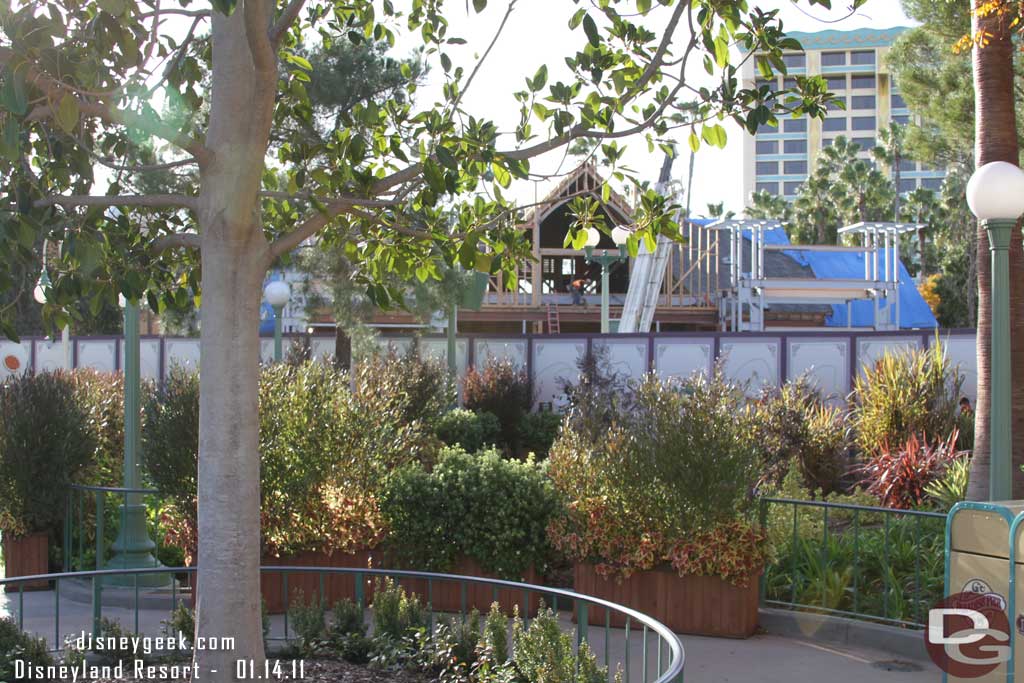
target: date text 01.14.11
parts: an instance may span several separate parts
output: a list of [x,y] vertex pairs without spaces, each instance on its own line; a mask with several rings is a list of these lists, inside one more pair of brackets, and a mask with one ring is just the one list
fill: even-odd
[[261,680],[302,680],[305,676],[305,662],[301,660],[294,660],[286,661],[266,659],[261,665],[253,660],[238,659],[235,666],[235,678],[240,681]]

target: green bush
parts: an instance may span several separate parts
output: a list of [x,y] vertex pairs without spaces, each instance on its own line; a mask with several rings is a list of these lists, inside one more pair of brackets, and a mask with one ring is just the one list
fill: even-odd
[[414,466],[402,469],[392,478],[381,502],[382,513],[389,530],[387,551],[400,565],[434,571],[449,571],[460,555],[477,560],[483,570],[507,579],[519,579],[531,565],[542,572],[551,554],[545,532],[558,507],[556,498],[542,467],[531,461],[504,460],[494,450],[470,455],[458,449],[446,449],[430,472]]
[[532,453],[539,459],[545,459],[558,435],[562,422],[562,418],[559,414],[551,412],[536,412],[523,415],[519,428],[521,450],[526,453]]
[[840,410],[825,406],[819,393],[811,387],[804,376],[779,388],[771,387],[763,391],[757,404],[754,422],[756,441],[764,469],[762,480],[771,485],[779,485],[793,464],[798,467],[807,487],[827,494],[837,489],[847,468],[847,437]]
[[[741,387],[727,381],[718,368],[709,379],[699,375],[684,382],[663,382],[651,375],[638,386],[630,410],[616,415],[611,426],[594,441],[568,423],[549,456],[549,471],[567,509],[550,527],[550,536],[556,547],[575,560],[595,563],[602,573],[611,574],[650,569],[679,555],[675,547],[699,535],[718,544],[722,530],[735,535],[735,525],[749,512],[759,471],[755,427]],[[756,532],[747,528],[741,533],[755,541],[751,547],[735,548],[738,557],[721,558],[720,576],[756,571],[760,558]]]
[[37,666],[45,666],[52,665],[53,661],[48,651],[45,639],[33,637],[21,631],[13,617],[0,618],[0,681],[11,683],[15,681],[14,668],[16,660],[25,660]]
[[101,373],[91,369],[76,369],[73,374],[76,391],[76,399],[87,414],[89,428],[93,435],[96,447],[89,470],[83,475],[87,484],[118,487],[123,484],[124,426],[124,408],[123,404],[124,388],[123,374],[117,373]]
[[290,626],[298,637],[298,652],[300,656],[305,657],[311,656],[323,642],[327,632],[327,627],[325,622],[326,608],[318,596],[314,596],[308,603],[300,590],[289,604],[287,616]]
[[958,427],[959,401],[963,377],[956,372],[944,354],[941,344],[935,343],[929,349],[893,354],[886,354],[872,365],[863,367],[863,373],[857,376],[851,398],[852,406],[849,417],[855,440],[862,455],[869,455],[887,444],[893,447],[906,442],[912,435],[923,436],[929,440],[943,441]]
[[[264,550],[275,555],[310,550],[350,552],[376,546],[383,534],[377,500],[393,469],[414,462],[432,462],[438,445],[428,425],[420,421],[407,422],[405,399],[383,400],[379,403],[350,392],[348,376],[321,363],[312,362],[301,365],[273,364],[262,369],[259,382],[261,482]],[[198,379],[183,374],[157,393],[146,407],[146,469],[155,487],[175,504],[163,524],[178,543],[194,552],[195,528],[196,475],[198,464]]]
[[459,446],[467,452],[475,452],[487,447],[492,447],[501,442],[501,426],[496,416],[491,413],[485,412],[476,413],[465,409],[454,409],[441,416],[436,427],[436,434],[443,443],[449,446]]
[[399,585],[389,578],[376,581],[373,601],[374,639],[382,638],[396,642],[400,642],[414,631],[423,627],[427,624],[426,610],[415,593],[409,594]]
[[401,423],[408,424],[419,423],[431,428],[456,401],[456,391],[446,365],[440,361],[421,358],[414,353],[400,356],[391,353],[370,357],[359,362],[354,371],[353,384],[356,401],[368,409],[398,415]]
[[463,402],[466,408],[478,412],[489,412],[496,416],[501,426],[502,439],[510,454],[518,454],[520,446],[519,428],[522,417],[532,409],[534,398],[533,386],[527,371],[508,360],[499,360],[491,358],[480,370],[473,368],[466,375],[463,386]]
[[0,530],[13,535],[48,533],[54,539],[60,539],[70,484],[82,481],[92,463],[97,447],[95,433],[90,427],[90,418],[77,399],[74,377],[66,372],[48,372],[15,378],[0,386]]
[[924,490],[928,498],[940,511],[947,512],[957,503],[966,500],[970,469],[970,458],[965,454],[961,454],[948,464],[941,477],[926,484]]
[[567,401],[566,419],[571,428],[591,441],[597,440],[609,429],[620,414],[627,412],[632,398],[632,388],[625,377],[612,368],[609,348],[605,346],[591,346],[577,363],[577,376],[573,378],[559,378],[559,386]]
[[533,683],[606,683],[608,676],[607,668],[598,666],[595,656],[586,642],[580,643],[577,655],[571,636],[562,632],[555,614],[549,609],[542,609],[526,628],[521,619],[515,618],[513,625],[513,646],[515,667],[521,679]]

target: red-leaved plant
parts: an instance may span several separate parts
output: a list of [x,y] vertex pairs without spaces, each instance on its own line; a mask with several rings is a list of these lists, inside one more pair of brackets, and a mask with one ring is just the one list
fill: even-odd
[[925,487],[930,483],[941,478],[949,465],[961,455],[956,446],[959,431],[955,429],[943,442],[930,443],[925,435],[913,434],[903,443],[894,448],[885,442],[858,471],[863,477],[862,482],[868,492],[876,496],[883,506],[901,509],[908,509],[920,505],[926,497]]

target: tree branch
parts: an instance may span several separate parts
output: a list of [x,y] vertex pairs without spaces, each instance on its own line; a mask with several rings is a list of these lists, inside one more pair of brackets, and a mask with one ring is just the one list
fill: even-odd
[[174,233],[157,238],[152,245],[152,249],[158,254],[170,249],[177,248],[200,249],[200,238],[198,234],[192,233]]
[[[344,213],[360,213],[359,206],[384,208],[395,205],[395,200],[383,200],[365,199],[354,197],[345,198],[317,199],[328,211],[318,211],[312,215],[291,232],[278,238],[271,244],[270,249],[271,258],[276,258],[298,247],[301,243],[321,230],[334,218]],[[272,198],[289,199],[301,199],[310,200],[311,196],[299,196],[278,192],[261,192],[261,196]]]
[[269,34],[269,18],[266,11],[268,0],[244,0],[244,6],[242,10],[244,14],[245,32],[254,66],[257,72],[263,74],[273,73],[276,69],[276,55]]
[[282,37],[294,23],[297,19],[298,15],[305,3],[305,0],[291,0],[284,10],[282,14],[270,31],[270,40],[272,44],[276,46],[280,41]]
[[195,158],[190,158],[166,163],[134,165],[118,164],[115,160],[97,157],[93,157],[97,162],[106,167],[118,171],[123,171],[131,173],[142,173],[164,171],[198,163]]
[[38,106],[29,113],[25,120],[34,121],[53,116],[53,106],[65,96],[70,95],[76,99],[80,114],[97,118],[109,124],[123,125],[151,134],[177,146],[195,157],[201,166],[206,164],[212,156],[211,152],[200,142],[169,126],[156,117],[145,116],[107,104],[100,99],[94,100],[82,97],[74,89],[49,75],[32,63],[22,59],[10,47],[0,47],[0,63],[5,64],[12,70],[25,65],[25,81],[37,88],[45,95],[47,103]]
[[500,37],[515,6],[517,0],[510,0],[508,6],[501,22],[490,43],[483,54],[477,62],[465,84],[458,94],[451,107],[452,111],[456,111],[459,105],[472,84],[476,76]]
[[104,196],[82,195],[57,195],[36,200],[33,205],[37,208],[44,208],[54,206],[60,206],[67,208],[87,206],[96,207],[104,207],[127,206],[157,208],[182,208],[195,209],[197,205],[196,198],[177,194],[149,194],[145,195],[120,195]]

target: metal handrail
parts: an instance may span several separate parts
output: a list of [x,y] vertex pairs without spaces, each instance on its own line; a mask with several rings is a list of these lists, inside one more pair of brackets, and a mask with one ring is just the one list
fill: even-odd
[[[550,596],[553,600],[552,608],[557,611],[559,598],[576,607],[576,640],[578,645],[588,641],[589,609],[593,607],[605,610],[604,639],[604,664],[608,669],[609,680],[616,676],[609,655],[610,614],[614,612],[625,617],[624,680],[630,682],[630,627],[633,621],[642,626],[643,670],[641,683],[682,683],[685,663],[685,652],[681,641],[668,627],[636,610],[600,598],[583,595],[566,589],[553,588],[513,581],[472,576],[404,570],[339,567],[281,566],[261,566],[261,574],[284,574],[286,611],[290,597],[287,592],[287,576],[291,574],[317,574],[321,579],[322,592],[324,575],[350,575],[354,577],[358,602],[362,607],[362,582],[368,576],[396,579],[426,580],[430,586],[434,582],[458,582],[465,589],[465,584],[480,584],[491,586],[495,592],[502,588],[522,592],[527,606],[533,596]],[[18,585],[18,626],[24,629],[24,585],[34,583],[53,582],[55,611],[54,644],[60,643],[60,581],[79,579],[91,580],[93,588],[93,630],[97,633],[102,616],[103,578],[118,576],[134,576],[134,605],[135,633],[139,631],[139,576],[156,574],[196,574],[198,567],[157,568],[95,570],[0,578],[0,588]],[[648,682],[648,661],[650,654],[648,631],[657,636],[657,677]],[[178,605],[176,583],[172,582],[171,597],[172,609]],[[426,608],[433,624],[434,610],[429,599]],[[663,644],[667,646],[668,664],[663,667]],[[287,616],[284,623],[286,641],[288,637]],[[465,616],[465,603],[462,612]]]
[[115,487],[101,486],[78,484],[72,484],[68,487],[73,490],[97,492],[116,493],[158,494],[160,492],[155,489]]
[[[759,499],[761,528],[767,531],[769,505],[787,505],[792,507],[792,535],[790,541],[791,564],[788,568],[769,564],[761,578],[761,601],[763,605],[811,611],[913,628],[923,628],[922,594],[921,553],[922,535],[921,524],[923,520],[945,520],[947,515],[939,512],[870,506],[857,504],[767,497]],[[830,530],[829,512],[836,510],[852,513],[852,523],[844,532],[852,531],[853,553],[853,586],[846,589],[852,597],[852,609],[841,609],[822,604],[808,604],[797,600],[798,569],[797,562],[800,541],[813,543],[813,539],[802,539],[799,534],[798,512],[800,508],[820,509],[821,513],[822,537],[820,541],[822,567],[832,560],[828,555]],[[862,528],[859,515],[863,514],[883,515],[881,523],[871,530],[882,533],[883,565],[887,572],[883,577],[883,598],[881,614],[861,611],[859,573],[862,567],[860,560],[860,544]],[[900,588],[900,581],[910,582],[911,576],[894,575],[892,581],[888,573],[893,571],[890,548],[891,542],[891,522],[892,517],[913,519],[915,556],[912,581],[914,606],[909,619],[890,615],[889,595],[891,590]],[[773,569],[791,572],[788,599],[770,599],[767,594],[768,578]]]

